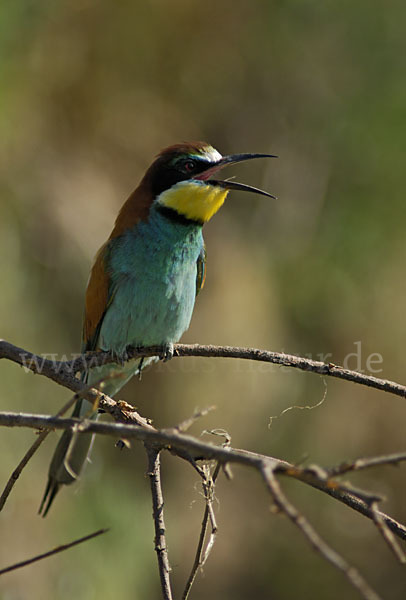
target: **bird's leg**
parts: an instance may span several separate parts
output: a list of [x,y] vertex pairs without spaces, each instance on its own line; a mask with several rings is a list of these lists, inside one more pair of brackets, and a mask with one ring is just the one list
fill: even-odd
[[146,357],[141,357],[140,362],[138,368],[138,378],[140,382],[142,378],[142,371],[143,365],[145,358]]
[[161,358],[162,358],[163,362],[166,362],[173,358],[174,352],[174,345],[172,342],[168,342],[163,346],[163,350]]

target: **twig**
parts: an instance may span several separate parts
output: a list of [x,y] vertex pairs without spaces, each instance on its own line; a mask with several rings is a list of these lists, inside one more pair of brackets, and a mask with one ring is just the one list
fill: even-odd
[[[148,454],[155,528],[155,541],[164,600],[172,600],[169,574],[170,570],[166,546],[159,458],[160,451],[169,446],[171,450],[187,456],[192,464],[195,458],[218,459],[218,468],[233,462],[249,465],[260,470],[275,503],[297,526],[316,550],[327,560],[344,573],[353,586],[360,592],[365,600],[379,600],[379,596],[373,591],[358,572],[324,542],[308,522],[286,498],[281,490],[275,474],[280,473],[299,479],[331,495],[372,519],[397,557],[404,563],[404,555],[396,543],[391,532],[406,540],[406,528],[377,509],[377,497],[354,489],[330,479],[332,472],[324,471],[318,474],[316,468],[309,476],[309,469],[301,469],[272,458],[236,450],[205,444],[177,430],[157,431],[135,411],[121,410],[120,405],[94,388],[89,389],[73,375],[78,372],[118,360],[109,353],[89,353],[72,361],[61,361],[49,360],[33,354],[0,339],[0,357],[14,361],[32,372],[41,374],[87,398],[93,402],[98,401],[103,408],[118,420],[137,423],[137,427],[33,415],[0,414],[0,425],[71,429],[124,437],[133,437],[144,441]],[[176,344],[174,348],[174,356],[193,356],[237,358],[271,363],[338,378],[384,391],[406,398],[406,386],[346,369],[331,363],[327,364],[296,356],[249,348],[222,347]],[[202,545],[197,555],[198,564],[191,576],[193,582],[200,564],[205,560],[213,542],[216,527],[211,506],[207,499]],[[368,460],[362,459],[353,463],[342,465],[334,475],[379,464],[396,464],[405,459],[403,453],[392,459],[377,457]],[[124,358],[128,360],[138,357],[163,356],[163,347],[131,348]],[[18,476],[22,469],[40,443],[38,439],[14,472]],[[212,521],[212,534],[202,559],[203,543],[210,514]],[[93,535],[21,564],[27,564],[97,535],[100,531]],[[5,492],[7,497],[13,485],[8,483]]]
[[177,425],[177,427],[178,431],[183,432],[187,431],[196,421],[205,416],[216,408],[215,406],[211,406],[200,410],[196,411],[191,417],[183,421]]
[[[8,497],[21,473],[35,453],[51,431],[48,429],[40,433],[37,439],[28,450],[12,473],[0,497],[0,512],[3,509]],[[79,400],[84,397],[88,396],[89,392],[93,390],[93,386],[89,386],[88,384],[83,384],[82,389],[74,394],[58,411],[54,416],[59,417],[61,416]],[[95,393],[93,399],[94,408],[99,402],[99,397],[97,393]],[[112,375],[108,375],[108,376],[102,377],[95,385],[102,383],[107,379],[112,377]],[[67,456],[65,460],[67,470],[69,470],[69,457]]]
[[[387,392],[402,397],[406,397],[406,386],[390,381],[346,369],[332,363],[326,363],[283,353],[274,352],[252,348],[246,348],[223,346],[174,344],[174,357],[180,357],[193,356],[197,357],[236,358],[270,363],[341,379]],[[85,355],[81,355],[73,361],[62,361],[50,360],[27,351],[1,339],[0,342],[0,358],[5,358],[17,363],[31,371],[45,376],[72,390],[72,380],[77,381],[73,376],[75,372],[81,371],[117,361],[116,357],[107,352],[90,352]],[[139,348],[129,349],[124,358],[128,360],[139,357],[154,356],[163,356],[164,348],[160,346],[152,346]]]
[[[381,499],[375,495],[372,495],[336,481],[331,477],[336,471],[337,467],[327,468],[310,468],[306,467],[302,468],[282,460],[252,452],[242,449],[238,449],[237,452],[247,457],[252,457],[254,461],[261,458],[266,461],[269,461],[270,465],[275,468],[276,473],[287,476],[307,484],[341,502],[369,519],[374,520],[374,516],[370,503]],[[380,511],[377,511],[392,533],[402,540],[406,541],[406,526],[400,523],[388,515]],[[370,468],[377,464],[384,464],[384,456],[370,459]],[[387,455],[390,457],[396,455]],[[236,448],[231,451],[235,452]]]
[[[182,433],[186,431],[199,419],[205,416],[216,408],[215,406],[211,406],[201,410],[197,410],[191,417],[181,422],[176,426],[176,430]],[[204,482],[206,478],[206,473],[204,467],[202,468],[197,464],[196,459],[191,454],[184,450],[176,449],[173,453],[178,456],[182,458],[191,464],[191,465],[197,472]]]
[[30,447],[16,467],[12,472],[10,477],[6,484],[0,497],[0,513],[2,509],[3,509],[8,497],[11,492],[21,473],[24,468],[46,438],[51,430],[47,430],[41,432],[38,437],[35,441]]
[[[15,413],[0,413],[0,425],[14,425],[38,427],[52,427],[65,429],[77,425],[82,432],[101,433],[117,437],[134,438],[147,442],[148,446],[154,445],[154,457],[159,455],[159,449],[170,446],[172,452],[176,449],[185,450],[192,456],[197,456],[207,459],[217,459],[221,465],[227,463],[238,463],[253,467],[263,472],[266,465],[267,472],[271,472],[272,476],[269,482],[275,480],[274,473],[281,473],[303,481],[321,490],[355,508],[370,518],[376,520],[376,512],[372,511],[365,501],[350,493],[341,491],[338,483],[332,484],[331,480],[325,480],[324,473],[329,470],[321,470],[322,474],[318,474],[317,469],[301,469],[283,461],[250,452],[216,446],[202,442],[190,436],[181,433],[175,429],[159,431],[132,425],[124,425],[120,423],[99,423],[91,421],[32,415],[23,415]],[[364,591],[364,598],[374,600],[378,598],[373,591],[369,594],[369,588],[364,588],[364,580],[351,568],[344,562],[339,567],[354,584]],[[378,511],[388,528],[399,537],[406,540],[406,528],[389,517]],[[151,484],[156,490],[154,504],[157,517],[162,518],[162,490],[155,485],[160,484],[159,477],[157,482],[151,478]],[[158,555],[164,566],[163,558],[166,554],[166,545],[156,544]],[[156,521],[157,541],[164,532]],[[168,566],[160,569],[161,577],[168,577]],[[336,554],[331,555],[327,552],[328,560],[336,565]],[[289,514],[293,521],[298,519],[295,510]],[[170,600],[171,596],[166,595],[165,600]],[[150,461],[156,459],[149,455]],[[149,472],[155,474],[153,467]],[[277,489],[273,487],[273,492],[277,493]],[[368,500],[374,499],[370,494]],[[167,585],[162,589],[167,591]]]
[[7,358],[23,366],[26,370],[31,371],[36,374],[40,374],[50,379],[60,385],[74,392],[79,394],[93,404],[98,403],[101,409],[110,414],[115,419],[122,422],[133,423],[146,428],[154,429],[151,425],[148,419],[143,417],[131,406],[124,402],[116,401],[93,387],[90,387],[75,377],[70,367],[71,362],[60,362],[46,359],[28,352],[0,339],[0,358]]
[[331,363],[326,363],[288,354],[250,348],[245,348],[222,346],[219,347],[210,345],[205,346],[195,345],[176,344],[173,349],[178,356],[189,356],[212,357],[235,358],[271,363],[294,368],[322,375],[335,377],[391,393],[402,397],[406,397],[406,386],[397,383],[352,371]]
[[74,546],[87,541],[109,531],[108,529],[100,529],[100,530],[66,544],[57,547],[52,550],[34,557],[7,567],[0,570],[0,576],[6,573],[23,567],[48,557],[66,550]]
[[401,564],[406,564],[406,558],[405,554],[398,543],[390,529],[377,508],[376,501],[371,504],[372,517],[379,531],[393,553]]
[[[6,502],[8,497],[21,473],[32,457],[49,434],[51,430],[48,429],[40,433],[38,437],[25,454],[17,466],[13,471],[0,497],[0,513]],[[61,416],[80,398],[80,394],[76,394],[54,415],[57,417]]]
[[375,493],[368,492],[357,488],[348,482],[340,482],[331,476],[330,476],[328,468],[327,470],[317,465],[308,465],[310,466],[300,467],[295,466],[287,469],[287,475],[292,476],[303,481],[307,480],[310,482],[316,481],[316,483],[324,482],[326,487],[332,490],[338,489],[342,492],[348,493],[362,501],[369,506],[374,502],[378,502],[383,500],[383,498]]
[[357,570],[346,562],[344,558],[340,555],[327,544],[323,540],[312,526],[302,514],[291,504],[283,493],[275,476],[274,470],[269,465],[265,463],[262,468],[262,474],[269,491],[278,509],[286,515],[295,524],[315,550],[326,560],[331,563],[334,567],[343,572],[353,587],[359,591],[362,597],[366,600],[381,600],[380,596],[372,589]]
[[400,462],[406,461],[406,453],[394,453],[392,454],[374,457],[359,458],[354,461],[346,462],[330,469],[329,470],[329,475],[334,476],[341,475],[351,471],[356,471],[377,466],[386,465],[399,465]]
[[[157,430],[150,426],[146,427],[119,423],[94,422],[89,420],[81,421],[71,418],[59,418],[42,415],[33,415],[17,413],[3,412],[0,416],[0,426],[20,426],[38,428],[42,427],[60,429],[69,429],[78,424],[81,432],[95,433],[120,438],[132,438],[144,442],[156,444],[162,448],[169,448],[172,453],[178,454],[183,458],[182,453],[186,452],[189,456],[209,460],[218,460],[221,464],[236,463],[258,469],[262,467],[262,462],[266,461],[279,474],[291,477],[314,487],[349,506],[372,520],[373,516],[370,506],[363,500],[348,492],[342,491],[339,484],[318,474],[316,469],[309,469],[297,467],[285,461],[240,449],[226,448],[207,443],[188,435],[180,433],[177,429]],[[381,511],[380,514],[391,531],[401,539],[406,540],[406,527]],[[321,469],[322,473],[329,473],[329,469]]]
[[[217,464],[212,477],[209,476],[206,480],[202,482],[203,490],[206,502],[197,549],[194,562],[182,596],[182,600],[187,600],[192,586],[197,575],[198,570],[203,567],[213,547],[217,531],[217,526],[212,505],[214,486],[220,470],[220,463]],[[208,542],[206,546],[206,549],[203,553],[204,541],[206,536],[209,518],[211,522],[211,534]]]
[[152,497],[153,513],[153,517],[155,529],[155,534],[154,543],[157,556],[163,600],[172,600],[172,595],[170,577],[170,573],[171,569],[169,564],[165,532],[165,526],[163,512],[164,505],[160,472],[160,449],[153,445],[145,444],[148,457],[148,475],[150,479],[150,484]]

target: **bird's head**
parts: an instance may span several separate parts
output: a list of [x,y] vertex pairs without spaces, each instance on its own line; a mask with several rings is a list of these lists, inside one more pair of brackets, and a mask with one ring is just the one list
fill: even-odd
[[144,184],[148,185],[158,206],[165,209],[174,211],[186,219],[203,224],[209,220],[220,208],[230,190],[247,191],[275,198],[271,194],[253,187],[230,180],[218,180],[212,178],[224,167],[232,164],[257,158],[276,157],[268,154],[236,154],[223,157],[220,153],[207,143],[201,142],[174,145],[162,150],[148,170],[144,178]]

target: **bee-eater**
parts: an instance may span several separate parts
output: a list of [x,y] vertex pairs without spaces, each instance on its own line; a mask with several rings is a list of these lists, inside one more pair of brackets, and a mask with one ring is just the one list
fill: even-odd
[[[121,208],[110,236],[97,253],[87,286],[83,329],[82,352],[98,350],[112,352],[119,358],[125,356],[126,347],[133,346],[161,345],[169,350],[188,328],[197,295],[204,285],[206,256],[202,228],[222,206],[230,190],[246,191],[273,197],[265,191],[233,181],[212,179],[216,173],[228,165],[257,158],[274,157],[274,155],[248,153],[223,156],[206,142],[176,144],[161,151],[135,190]],[[80,434],[73,438],[71,432],[65,431],[59,441],[49,468],[49,479],[39,512],[46,515],[61,485],[71,483],[77,479],[89,453],[93,438],[92,434]],[[92,384],[118,370],[122,373],[120,378],[109,377],[104,383],[103,392],[113,397],[133,375],[158,358],[135,359],[119,366],[110,364],[90,370],[83,376],[83,381]],[[91,413],[91,404],[82,398],[76,405],[72,416],[79,417]]]

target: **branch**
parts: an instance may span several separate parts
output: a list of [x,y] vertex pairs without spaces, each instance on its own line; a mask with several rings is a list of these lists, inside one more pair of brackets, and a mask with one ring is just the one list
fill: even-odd
[[[386,463],[400,463],[406,455],[399,454],[394,457],[375,457],[371,459],[362,459],[327,470],[316,467],[300,468],[280,460],[250,452],[206,444],[175,429],[158,431],[129,405],[122,402],[116,402],[95,388],[89,388],[75,377],[76,373],[117,361],[110,353],[99,352],[80,355],[73,361],[58,361],[35,355],[0,339],[0,358],[6,358],[23,366],[25,370],[43,375],[95,403],[108,412],[117,420],[136,425],[97,423],[93,421],[11,413],[0,413],[0,425],[68,429],[80,432],[98,433],[123,438],[133,438],[143,441],[148,453],[153,501],[155,529],[155,540],[163,592],[165,600],[172,600],[163,516],[163,502],[160,478],[159,454],[162,449],[167,449],[190,462],[201,473],[195,461],[199,459],[215,459],[221,467],[234,462],[253,467],[261,473],[277,507],[295,523],[313,546],[323,557],[343,572],[354,587],[358,589],[366,600],[377,600],[378,596],[363,579],[360,574],[322,540],[310,524],[284,496],[275,477],[278,473],[298,479],[330,495],[372,519],[399,560],[404,561],[404,555],[394,539],[392,533],[406,540],[406,528],[377,509],[378,496],[361,491],[336,481],[332,477],[350,471]],[[176,344],[174,348],[174,356],[193,356],[237,358],[271,363],[342,379],[384,391],[406,398],[406,386],[346,369],[331,363],[327,364],[291,355],[249,348],[222,347]],[[137,357],[150,356],[163,357],[166,349],[159,346],[144,348],[130,348],[120,360],[130,360]],[[202,547],[200,547],[191,575],[192,583],[200,562]],[[207,524],[206,516],[202,528],[203,539]],[[216,527],[212,517],[212,538]]]
[[161,483],[160,464],[160,448],[149,444],[145,444],[148,457],[148,474],[150,481],[153,510],[153,517],[155,528],[155,535],[154,542],[157,555],[162,592],[164,600],[172,600],[172,595],[170,577],[170,573],[171,569],[169,564],[166,540],[165,531],[165,526],[163,513],[164,503]]
[[[217,460],[223,465],[229,463],[235,463],[261,470],[264,462],[275,469],[275,473],[287,476],[312,486],[353,508],[370,519],[374,521],[374,513],[371,509],[370,504],[358,496],[357,490],[347,491],[343,491],[340,483],[328,477],[330,470],[315,467],[301,468],[279,459],[239,449],[226,448],[203,442],[198,439],[180,432],[176,429],[155,430],[152,426],[144,427],[120,423],[108,423],[70,418],[58,418],[45,415],[36,415],[6,412],[0,412],[0,426],[19,426],[37,428],[70,429],[75,427],[81,432],[95,433],[120,438],[136,439],[143,442],[154,444],[162,448],[166,448],[184,458],[185,454],[196,459]],[[379,512],[389,529],[400,539],[406,540],[406,527],[383,512]],[[367,496],[370,501],[376,501],[376,496],[367,495],[361,492],[363,497]],[[343,487],[348,490],[348,486]]]
[[371,508],[374,522],[386,543],[387,543],[390,549],[401,564],[406,564],[406,558],[405,554],[392,533],[384,519],[382,517],[377,507],[375,502],[371,503]]
[[23,567],[48,557],[66,550],[74,546],[87,541],[109,531],[108,529],[101,529],[88,535],[73,541],[67,544],[61,545],[57,547],[52,550],[34,557],[7,567],[0,570],[0,576],[6,573]]
[[[8,497],[12,490],[22,471],[51,431],[49,429],[41,432],[38,437],[28,450],[12,473],[0,497],[0,513],[6,502]],[[76,394],[55,414],[55,418],[61,416],[82,396],[80,394]]]
[[[182,600],[187,600],[199,569],[203,567],[213,547],[217,531],[217,526],[212,505],[215,483],[220,471],[220,465],[218,462],[211,477],[207,466],[207,477],[202,481],[203,491],[206,502],[197,549],[194,562],[182,596]],[[211,523],[211,532],[209,540],[204,551],[204,545],[209,519]]]
[[43,357],[30,353],[7,342],[0,340],[0,358],[7,358],[24,367],[24,369],[46,377],[86,399],[93,404],[98,403],[98,406],[117,420],[124,422],[131,422],[146,428],[152,428],[150,421],[138,414],[132,406],[124,402],[117,402],[112,399],[95,388],[89,386],[78,379],[74,376],[74,372],[70,368],[71,362],[61,362],[45,359]]
[[[390,381],[346,369],[332,363],[326,363],[292,355],[250,348],[244,348],[224,346],[174,344],[174,356],[182,357],[193,356],[197,357],[236,358],[270,363],[341,379],[390,393],[402,397],[406,397],[406,386]],[[72,361],[59,361],[46,359],[45,357],[33,354],[3,340],[0,340],[0,358],[5,358],[17,363],[31,371],[45,376],[72,390],[72,382],[74,373],[117,361],[109,352],[90,352],[84,355],[80,355]],[[125,356],[121,357],[124,361],[138,357],[155,356],[163,357],[165,350],[161,345],[142,348],[129,348]]]
[[392,454],[374,457],[359,458],[354,461],[343,463],[329,470],[329,475],[334,476],[341,475],[345,473],[364,469],[382,465],[394,465],[398,466],[400,462],[406,461],[406,453],[402,452],[403,453],[394,453]]
[[30,447],[16,467],[11,474],[6,484],[0,497],[0,512],[1,512],[15,484],[20,476],[22,471],[28,463],[29,461],[38,449],[49,434],[51,430],[45,430],[40,433],[38,437],[35,441]]
[[357,570],[346,562],[343,557],[330,547],[319,535],[307,520],[287,499],[283,493],[275,476],[275,471],[268,465],[264,465],[262,472],[263,477],[270,493],[278,509],[286,515],[299,529],[304,535],[308,541],[319,554],[339,570],[343,572],[349,581],[361,594],[365,600],[380,600],[380,596],[371,588]]

